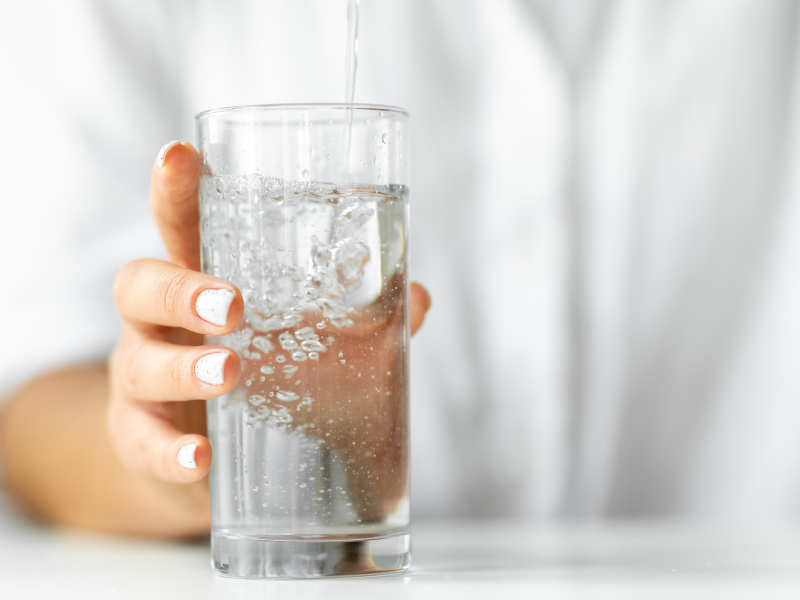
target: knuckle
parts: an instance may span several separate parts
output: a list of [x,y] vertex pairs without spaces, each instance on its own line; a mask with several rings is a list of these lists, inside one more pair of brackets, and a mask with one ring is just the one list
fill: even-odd
[[117,365],[122,364],[122,368],[117,370],[118,374],[121,371],[120,375],[124,388],[135,395],[141,378],[144,344],[138,344],[127,349],[124,361],[118,356],[117,361]]
[[160,298],[165,314],[173,321],[179,319],[183,314],[185,310],[186,300],[191,291],[192,285],[191,278],[189,272],[183,271],[171,272],[165,276],[161,277],[157,285],[157,297]]
[[187,376],[186,361],[183,352],[175,352],[167,362],[167,384],[175,396],[181,396],[184,389]]

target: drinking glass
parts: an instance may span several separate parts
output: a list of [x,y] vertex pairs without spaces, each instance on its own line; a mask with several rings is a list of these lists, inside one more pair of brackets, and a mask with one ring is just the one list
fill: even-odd
[[245,316],[235,332],[206,342],[226,346],[237,353],[244,368],[235,390],[207,403],[208,433],[213,450],[210,484],[212,520],[212,566],[224,575],[246,577],[311,577],[376,573],[407,568],[410,556],[408,481],[408,341],[407,220],[408,216],[407,115],[402,109],[383,106],[336,104],[249,106],[211,110],[195,117],[201,158],[200,203],[203,271],[235,284],[245,299]]

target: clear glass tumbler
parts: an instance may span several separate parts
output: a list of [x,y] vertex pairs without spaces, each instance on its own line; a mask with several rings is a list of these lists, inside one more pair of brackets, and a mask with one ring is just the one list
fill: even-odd
[[195,117],[202,165],[200,199],[203,271],[236,284],[245,299],[245,317],[234,334],[207,340],[235,350],[244,366],[238,386],[229,394],[208,402],[208,433],[214,451],[210,476],[213,566],[225,575],[247,577],[307,577],[377,573],[407,568],[410,557],[408,482],[408,426],[407,113],[391,106],[345,105],[282,105],[227,108],[202,113]]

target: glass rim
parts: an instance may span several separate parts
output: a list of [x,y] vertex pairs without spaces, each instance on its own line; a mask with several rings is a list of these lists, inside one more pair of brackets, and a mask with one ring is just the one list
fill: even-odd
[[321,110],[365,110],[381,112],[387,112],[406,117],[410,116],[407,110],[400,107],[388,105],[349,103],[285,103],[283,104],[259,104],[223,107],[203,111],[196,114],[194,118],[199,121],[215,115],[224,113],[253,112],[267,112],[289,110],[316,109]]

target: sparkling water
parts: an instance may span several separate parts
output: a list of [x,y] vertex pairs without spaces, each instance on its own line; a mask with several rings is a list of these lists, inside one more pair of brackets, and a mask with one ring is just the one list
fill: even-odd
[[208,403],[209,430],[214,452],[211,474],[213,535],[254,539],[280,539],[284,535],[351,539],[405,533],[408,523],[406,235],[407,193],[405,186],[364,186],[278,179],[257,175],[203,176],[200,189],[203,270],[238,286],[245,300],[245,318],[234,333],[207,342],[227,346],[237,352],[243,368],[239,383],[231,393]]

